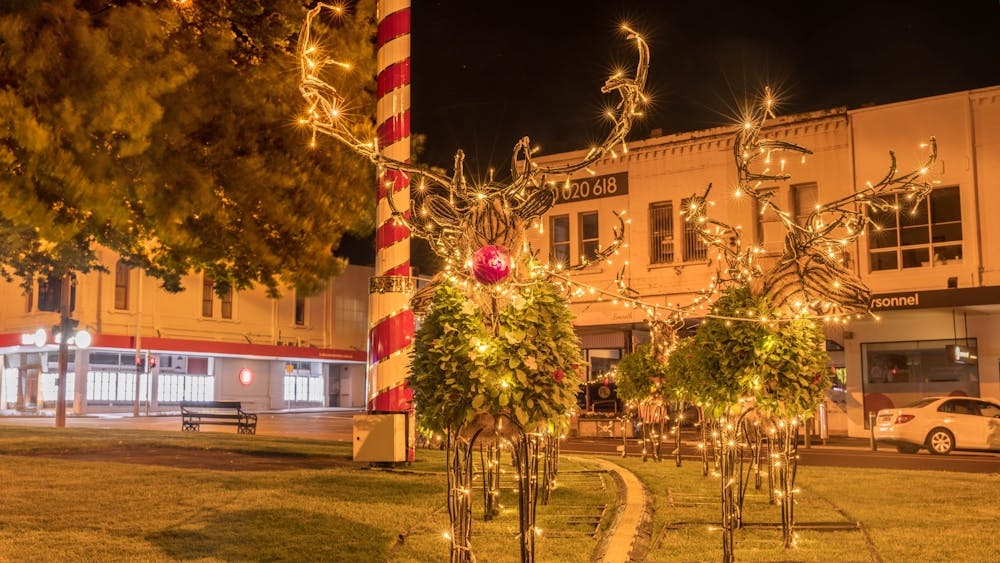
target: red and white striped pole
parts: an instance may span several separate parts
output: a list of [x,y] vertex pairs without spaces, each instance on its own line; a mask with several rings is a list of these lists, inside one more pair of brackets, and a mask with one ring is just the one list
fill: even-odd
[[[413,460],[414,429],[412,390],[408,389],[409,354],[414,334],[414,317],[408,302],[415,286],[410,269],[410,232],[406,227],[395,222],[388,201],[391,192],[394,207],[408,215],[410,206],[409,176],[399,171],[386,171],[380,176],[377,188],[375,277],[371,279],[369,303],[368,398],[368,411],[383,413],[408,413],[409,429],[407,459]],[[378,0],[377,5],[377,133],[383,156],[399,161],[409,161],[410,152],[410,0]]]

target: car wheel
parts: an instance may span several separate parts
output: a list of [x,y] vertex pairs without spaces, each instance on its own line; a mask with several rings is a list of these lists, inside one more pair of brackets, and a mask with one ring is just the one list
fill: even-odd
[[920,448],[919,446],[910,444],[903,445],[898,445],[896,450],[900,453],[909,454],[913,454],[918,452]]
[[938,455],[945,455],[952,451],[954,447],[954,439],[953,435],[948,429],[938,428],[931,431],[927,436],[926,443],[930,453]]

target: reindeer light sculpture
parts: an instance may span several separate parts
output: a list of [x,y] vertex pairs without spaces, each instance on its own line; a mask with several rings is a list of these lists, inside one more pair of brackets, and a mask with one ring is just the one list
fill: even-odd
[[[451,562],[473,561],[470,540],[471,451],[475,442],[510,443],[517,473],[521,560],[534,561],[535,513],[541,440],[575,405],[580,354],[566,303],[551,280],[558,268],[539,264],[524,237],[524,231],[556,204],[558,181],[628,148],[624,139],[646,100],[643,91],[648,70],[649,50],[644,40],[631,29],[623,28],[629,40],[634,42],[638,57],[633,77],[617,74],[606,80],[601,92],[618,95],[616,106],[608,112],[613,125],[601,143],[590,149],[582,159],[567,164],[547,166],[536,163],[528,136],[514,144],[509,182],[467,183],[464,173],[464,152],[456,152],[452,177],[446,177],[424,167],[385,156],[376,141],[358,138],[359,127],[347,118],[345,97],[327,81],[325,70],[349,67],[322,54],[313,36],[313,24],[323,12],[337,13],[340,9],[322,3],[309,11],[299,37],[300,90],[309,105],[302,123],[311,128],[314,142],[317,134],[328,135],[376,165],[380,183],[396,176],[415,183],[409,212],[392,200],[393,186],[386,190],[395,221],[408,228],[413,236],[424,238],[447,265],[444,274],[410,300],[414,311],[427,313],[417,336],[409,382],[423,425],[445,431],[448,459]],[[623,242],[624,223],[619,214],[612,242],[571,268],[583,268],[614,253]]]

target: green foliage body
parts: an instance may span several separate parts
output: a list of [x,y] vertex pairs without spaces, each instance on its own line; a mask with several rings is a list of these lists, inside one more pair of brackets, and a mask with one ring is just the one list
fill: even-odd
[[572,327],[572,318],[556,287],[543,282],[516,289],[517,295],[499,308],[497,330],[488,328],[487,315],[462,289],[445,282],[438,287],[431,310],[417,331],[409,385],[414,391],[414,400],[422,425],[430,431],[453,431],[485,414],[494,418],[509,417],[529,431],[542,430],[575,407],[579,380],[577,372],[581,359],[578,342]]
[[617,366],[616,389],[619,398],[628,403],[638,404],[648,399],[662,398],[663,392],[668,388],[664,384],[667,368],[666,364],[657,358],[653,346],[647,343],[636,347],[634,351],[624,356]]

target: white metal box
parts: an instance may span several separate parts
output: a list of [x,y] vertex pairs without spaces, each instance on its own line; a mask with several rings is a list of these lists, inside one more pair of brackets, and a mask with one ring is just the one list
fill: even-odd
[[406,413],[390,413],[388,414],[370,414],[354,415],[353,420],[353,460],[357,462],[403,462],[407,461],[406,450]]

